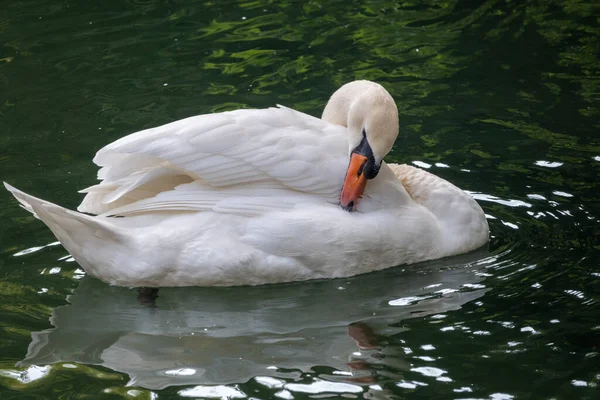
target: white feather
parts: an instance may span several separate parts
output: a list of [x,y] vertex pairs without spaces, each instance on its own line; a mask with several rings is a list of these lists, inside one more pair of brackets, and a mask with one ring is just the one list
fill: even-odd
[[[193,117],[129,135],[101,149],[93,161],[102,167],[99,175],[103,180],[100,184],[85,190],[87,196],[79,207],[79,211],[97,214],[106,214],[113,210],[124,213],[147,212],[152,210],[152,203],[156,201],[156,210],[168,211],[171,203],[174,211],[183,209],[174,186],[183,182],[202,181],[214,189],[222,187],[230,188],[236,193],[236,185],[270,182],[275,187],[290,192],[281,195],[308,194],[316,195],[333,202],[340,190],[347,163],[347,144],[344,128],[287,108],[282,107],[263,110],[244,110]],[[201,203],[186,202],[186,210],[206,210],[208,205],[205,197]],[[225,212],[230,208],[218,206],[214,202],[211,207]],[[234,212],[242,212],[243,204],[238,204]],[[169,195],[154,196],[171,190],[175,191]],[[257,207],[250,206],[249,213],[256,213]]]

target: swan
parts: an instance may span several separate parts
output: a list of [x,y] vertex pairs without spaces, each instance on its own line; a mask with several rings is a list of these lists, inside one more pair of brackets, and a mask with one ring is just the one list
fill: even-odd
[[490,232],[482,209],[472,197],[444,179],[412,166],[384,163],[383,158],[391,149],[398,134],[398,111],[392,96],[378,83],[361,80],[345,84],[330,97],[321,119],[281,106],[264,109],[249,109],[195,116],[125,136],[99,150],[93,160],[99,167],[99,183],[81,191],[86,196],[75,212],[25,193],[5,183],[22,207],[43,221],[87,274],[113,285],[135,287],[256,285],[316,279],[346,277],[391,267],[465,253],[485,245]]

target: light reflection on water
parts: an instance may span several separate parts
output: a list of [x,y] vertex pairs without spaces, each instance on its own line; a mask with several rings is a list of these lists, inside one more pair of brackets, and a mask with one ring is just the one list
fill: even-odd
[[[395,270],[342,280],[260,287],[224,288],[161,288],[155,307],[150,307],[133,289],[110,287],[92,278],[83,278],[68,300],[70,304],[53,309],[51,319],[54,328],[34,333],[27,355],[20,365],[66,362],[100,365],[129,374],[131,384],[156,390],[172,385],[244,382],[258,375],[290,378],[280,371],[287,368],[309,372],[315,365],[328,366],[334,370],[351,374],[348,381],[374,381],[372,367],[377,365],[404,370],[410,369],[410,363],[404,360],[404,353],[386,345],[382,338],[404,331],[400,324],[403,319],[433,314],[439,316],[483,295],[486,289],[479,271],[489,268],[489,263],[477,261],[485,258],[486,250],[472,254],[424,264],[418,269]],[[313,386],[285,386],[292,392],[322,387],[324,383]]]

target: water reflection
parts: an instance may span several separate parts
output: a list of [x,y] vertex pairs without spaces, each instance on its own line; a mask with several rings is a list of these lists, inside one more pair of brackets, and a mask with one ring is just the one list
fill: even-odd
[[[414,316],[441,315],[483,295],[487,289],[481,283],[485,276],[484,269],[489,266],[486,249],[464,256],[384,271],[348,279],[256,287],[220,288],[161,288],[154,307],[134,289],[111,287],[85,276],[68,300],[70,304],[54,309],[50,320],[55,328],[33,333],[26,357],[20,365],[38,365],[66,362],[99,365],[130,375],[130,384],[155,389],[176,385],[227,384],[245,382],[256,376],[286,378],[286,368],[307,372],[317,365],[333,368],[335,381],[349,385],[373,383],[382,366],[398,371],[409,370],[412,366],[404,359],[407,350],[387,345],[386,337],[404,331],[401,321]],[[316,381],[307,386],[287,384],[281,386],[290,391],[310,392]]]

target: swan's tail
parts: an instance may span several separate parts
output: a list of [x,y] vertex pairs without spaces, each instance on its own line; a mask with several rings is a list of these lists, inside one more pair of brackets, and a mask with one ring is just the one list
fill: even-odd
[[[122,247],[127,240],[121,229],[108,221],[95,217],[79,213],[27,194],[5,183],[5,187],[20,202],[21,206],[46,224],[65,248],[86,271],[90,275],[97,276],[95,269],[98,265],[98,260],[94,259],[98,253],[98,248],[117,249]],[[104,253],[103,257],[111,258],[110,251]]]

